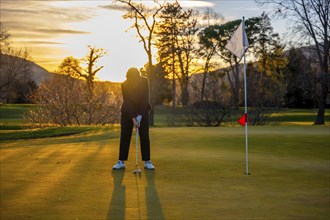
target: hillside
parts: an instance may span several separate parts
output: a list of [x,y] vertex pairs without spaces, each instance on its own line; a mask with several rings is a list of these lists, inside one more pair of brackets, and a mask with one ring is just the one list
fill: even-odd
[[19,57],[4,54],[0,54],[0,103],[24,103],[28,102],[29,98],[33,92],[40,84],[43,81],[51,78],[52,74],[40,66],[33,62]]
[[[1,88],[5,82],[9,79],[13,77],[12,75],[13,70],[15,71],[14,74],[19,75],[25,71],[27,72],[27,76],[30,80],[35,82],[38,86],[43,80],[49,79],[51,77],[52,73],[48,72],[47,70],[35,63],[31,61],[27,60],[21,58],[3,54],[0,54],[1,72],[0,78],[1,82]],[[19,78],[19,76],[16,77]]]
[[28,61],[31,73],[31,79],[38,85],[43,81],[49,79],[52,75],[53,73],[48,72],[47,70],[33,62],[29,61]]

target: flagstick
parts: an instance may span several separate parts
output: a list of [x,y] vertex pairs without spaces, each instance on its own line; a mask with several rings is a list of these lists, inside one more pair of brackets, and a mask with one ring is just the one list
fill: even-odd
[[[242,56],[243,55],[244,55],[244,88],[245,108],[245,112],[243,117],[239,119],[239,123],[243,125],[243,118],[244,117],[245,122],[244,120],[246,139],[246,175],[249,175],[248,158],[248,131],[247,100],[247,93],[246,66],[246,55],[245,50],[248,48],[249,44],[245,31],[245,21],[243,16],[241,23],[234,33],[225,47],[227,49],[234,55],[238,58],[240,63]],[[242,37],[242,41],[238,40]],[[242,48],[243,50],[243,54],[242,53]],[[241,34],[242,36],[239,35]]]
[[243,38],[242,36],[244,51],[244,90],[245,108],[245,133],[246,151],[246,174],[248,177],[249,173],[248,154],[248,128],[247,111],[247,102],[246,79],[246,60],[245,47],[244,36],[245,28],[245,24],[244,15],[243,17],[243,26],[242,24],[243,32],[242,30]]

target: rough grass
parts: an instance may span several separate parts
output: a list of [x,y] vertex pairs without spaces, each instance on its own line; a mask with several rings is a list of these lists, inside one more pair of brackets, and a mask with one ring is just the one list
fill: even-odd
[[[313,125],[317,115],[318,109],[294,109],[283,108],[283,109],[274,111],[273,113],[270,113],[269,117],[265,122],[266,125],[276,125],[274,126],[283,125]],[[165,106],[157,106],[155,112],[155,125],[158,127],[165,127],[169,125],[168,121],[171,117],[173,120],[171,107]],[[225,118],[225,122],[220,126],[240,126],[237,121],[241,117],[244,112],[244,109],[240,109],[239,111],[231,111],[231,115],[227,115]],[[325,109],[325,124],[330,126],[330,109]],[[176,111],[180,113],[180,109]]]
[[30,127],[24,123],[23,117],[26,111],[27,111],[33,107],[33,105],[23,104],[0,104],[0,131],[3,130],[15,130],[26,129]]
[[250,164],[251,176],[245,176],[245,140],[243,127],[209,128],[151,128],[152,159],[156,167],[155,171],[143,171],[139,177],[131,173],[135,166],[135,147],[133,138],[127,169],[123,171],[112,171],[111,167],[116,162],[118,153],[119,129],[95,127],[82,134],[29,140],[3,141],[1,145],[1,219],[151,219],[283,219],[329,219],[330,175],[329,126],[265,126],[249,128]]
[[[316,118],[317,113],[318,109],[285,109],[280,112],[271,114],[271,120],[274,122],[271,124],[280,125],[312,125],[314,122]],[[326,108],[325,115],[325,123],[326,125],[330,125],[330,110]]]

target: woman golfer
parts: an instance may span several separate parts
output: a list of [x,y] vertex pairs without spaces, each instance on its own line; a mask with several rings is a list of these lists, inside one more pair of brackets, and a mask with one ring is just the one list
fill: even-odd
[[149,128],[149,111],[151,108],[149,101],[149,86],[148,79],[141,76],[139,70],[136,68],[129,68],[126,74],[126,80],[121,84],[123,99],[123,103],[121,109],[121,130],[120,143],[119,160],[112,168],[116,170],[126,168],[124,163],[128,158],[129,150],[131,139],[133,127],[139,130],[140,141],[141,145],[142,160],[145,161],[144,168],[152,170],[155,168],[150,161],[150,151]]

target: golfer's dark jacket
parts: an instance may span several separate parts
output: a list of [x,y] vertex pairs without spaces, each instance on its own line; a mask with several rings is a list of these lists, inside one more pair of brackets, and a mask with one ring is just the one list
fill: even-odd
[[149,86],[148,79],[144,77],[138,77],[133,83],[129,83],[126,79],[121,85],[123,98],[123,103],[121,109],[122,114],[124,114],[128,117],[130,118],[134,118],[139,115],[146,115],[151,108],[149,101]]

